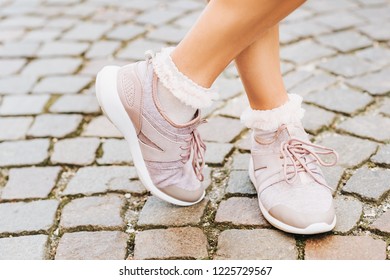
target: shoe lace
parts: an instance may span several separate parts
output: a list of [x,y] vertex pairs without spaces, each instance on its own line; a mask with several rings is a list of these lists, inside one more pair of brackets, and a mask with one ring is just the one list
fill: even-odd
[[[334,190],[315,175],[320,175],[317,170],[315,163],[317,163],[324,167],[328,167],[336,165],[338,160],[338,153],[333,149],[314,144],[310,142],[295,138],[291,138],[288,140],[282,141],[280,147],[281,157],[284,161],[283,166],[283,170],[285,181],[289,184],[293,184],[296,180],[299,172],[306,172],[318,183],[328,188],[333,191]],[[277,131],[271,141],[267,142],[262,141],[259,139],[255,140],[261,144],[270,144],[276,140],[276,139],[283,130],[288,128],[286,125],[282,125]],[[327,156],[333,155],[333,160],[326,162],[320,158],[320,155]]]
[[182,162],[185,163],[190,159],[191,153],[193,154],[192,163],[193,168],[196,175],[199,180],[202,181],[204,180],[204,176],[202,172],[205,165],[205,156],[206,146],[201,137],[197,128],[200,125],[207,122],[207,120],[202,119],[193,130],[190,137],[184,140],[188,143],[186,146],[180,146],[181,149],[186,151],[185,153],[181,154]]

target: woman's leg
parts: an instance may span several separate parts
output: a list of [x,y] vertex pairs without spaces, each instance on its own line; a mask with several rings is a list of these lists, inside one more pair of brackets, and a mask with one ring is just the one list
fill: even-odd
[[235,63],[245,88],[246,93],[248,97],[251,108],[257,110],[269,110],[283,105],[288,99],[287,93],[283,81],[280,68],[279,43],[279,25],[277,24],[263,33],[259,39],[244,50],[235,58]]
[[196,23],[171,54],[172,60],[180,71],[196,83],[206,88],[210,87],[215,80],[219,75],[232,60],[245,49],[253,43],[267,30],[275,25],[302,4],[306,0],[211,0]]

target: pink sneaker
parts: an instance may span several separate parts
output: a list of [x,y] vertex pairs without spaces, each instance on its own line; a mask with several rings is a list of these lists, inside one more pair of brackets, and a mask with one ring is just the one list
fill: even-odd
[[[249,175],[258,193],[259,206],[264,216],[273,226],[284,231],[297,234],[313,234],[325,232],[332,230],[336,223],[336,219],[331,188],[327,185],[319,165],[330,166],[336,164],[337,156],[334,150],[313,144],[309,141],[308,137],[301,124],[280,125],[277,131],[268,131],[253,129],[252,140],[251,158],[249,168]],[[334,155],[336,159],[333,163],[326,163],[320,159],[319,155]]]
[[153,70],[151,56],[145,61],[137,62],[123,67],[111,66],[106,66],[98,73],[96,83],[96,94],[100,105],[106,115],[121,132],[129,144],[134,163],[140,179],[146,188],[154,195],[166,201],[177,205],[186,206],[196,204],[204,198],[205,191],[201,184],[203,179],[202,170],[205,163],[204,158],[205,146],[197,130],[198,126],[204,122],[201,118],[199,109],[196,113],[193,120],[183,125],[175,124],[166,116],[161,108],[157,94],[157,86],[158,78]]

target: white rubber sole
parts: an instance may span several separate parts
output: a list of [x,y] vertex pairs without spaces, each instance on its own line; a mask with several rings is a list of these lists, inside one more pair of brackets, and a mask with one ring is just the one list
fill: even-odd
[[205,192],[203,194],[201,198],[194,202],[181,201],[166,194],[160,190],[154,185],[144,162],[136,131],[129,117],[122,104],[117,91],[117,74],[120,67],[116,66],[106,66],[97,74],[96,83],[96,95],[99,103],[104,113],[108,118],[118,129],[122,133],[129,145],[131,154],[133,158],[134,165],[137,171],[140,180],[148,191],[163,200],[176,205],[183,206],[188,206],[193,205],[199,202],[204,198]]
[[[336,215],[334,219],[331,224],[323,223],[318,223],[312,224],[304,229],[291,226],[280,221],[271,216],[258,198],[260,209],[264,217],[270,224],[279,229],[286,232],[296,234],[307,234],[305,235],[317,234],[331,231],[335,227],[336,223]],[[249,176],[254,186],[255,186],[254,168],[252,159],[250,159],[249,164]]]

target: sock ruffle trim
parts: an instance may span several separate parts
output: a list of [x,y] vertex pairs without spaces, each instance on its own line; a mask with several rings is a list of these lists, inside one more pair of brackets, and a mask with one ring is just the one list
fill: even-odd
[[162,84],[177,98],[183,103],[196,109],[205,108],[211,106],[213,101],[218,99],[219,95],[216,88],[212,87],[208,88],[203,87],[197,84],[181,72],[179,70],[174,63],[170,55],[174,48],[175,47],[169,47],[167,48],[162,48],[161,52],[155,54],[152,60],[152,64],[155,72]]
[[299,123],[302,119],[304,115],[305,110],[301,106],[302,101],[302,97],[296,94],[288,94],[288,101],[281,106],[270,110],[254,110],[249,107],[242,113],[241,117],[241,121],[246,127],[254,129],[268,130],[272,131],[278,129],[282,124]]

